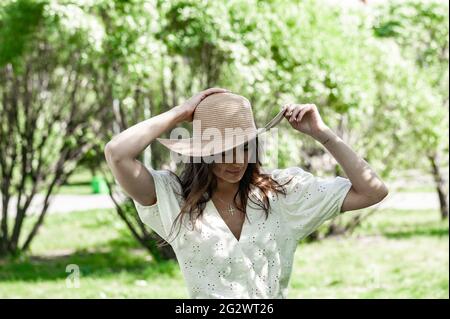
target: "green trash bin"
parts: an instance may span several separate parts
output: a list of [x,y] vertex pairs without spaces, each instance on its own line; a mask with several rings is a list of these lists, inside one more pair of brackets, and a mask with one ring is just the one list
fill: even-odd
[[96,194],[109,194],[109,190],[105,180],[102,177],[98,176],[94,176],[91,182],[92,190],[93,193]]

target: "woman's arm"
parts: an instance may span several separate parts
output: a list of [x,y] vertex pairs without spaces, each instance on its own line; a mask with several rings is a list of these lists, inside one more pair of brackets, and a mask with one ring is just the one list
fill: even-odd
[[114,137],[111,141],[106,144],[104,151],[106,161],[116,181],[128,195],[142,205],[147,206],[155,204],[157,200],[153,177],[136,157],[154,140],[158,137],[165,131],[181,121],[182,115],[178,107],[175,107],[166,112],[136,124],[130,127]]
[[183,114],[180,108],[182,106],[176,106],[170,110],[138,123],[130,127],[112,138],[106,145],[105,150],[108,154],[107,160],[115,160],[132,159],[137,158],[140,153],[151,143],[158,137],[163,134],[166,130],[170,129],[183,121]]
[[211,94],[228,91],[220,88],[211,88],[197,94],[181,105],[174,107],[168,111],[136,124],[123,131],[106,144],[104,151],[106,160],[115,178],[127,194],[141,204],[146,206],[154,204],[157,200],[153,178],[141,162],[136,159],[141,152],[151,143],[164,132],[179,123],[185,121],[192,121],[193,114],[196,107],[205,97]]
[[340,138],[330,129],[326,128],[315,137],[316,140],[324,144],[325,147],[342,167],[352,184],[352,186],[342,205],[342,212],[364,208],[376,204],[385,198],[388,194],[388,189],[384,183],[366,161],[359,156]]
[[289,104],[286,108],[285,116],[294,128],[312,137],[324,145],[342,167],[352,184],[352,186],[343,203],[341,211],[346,211],[360,209],[376,204],[388,195],[388,189],[384,183],[372,169],[366,161],[360,157],[322,121],[316,106],[313,104]]

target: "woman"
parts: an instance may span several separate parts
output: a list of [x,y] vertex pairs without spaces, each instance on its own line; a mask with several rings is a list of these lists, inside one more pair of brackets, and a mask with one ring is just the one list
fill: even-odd
[[[194,96],[183,104],[135,125],[116,136],[106,145],[105,154],[109,166],[120,185],[132,197],[141,220],[171,244],[177,256],[191,298],[286,298],[294,254],[299,240],[307,236],[324,222],[342,212],[364,208],[380,202],[388,193],[388,189],[374,171],[323,122],[315,104],[290,104],[283,106],[278,116],[263,129],[256,130],[250,103],[243,97],[220,88],[210,88]],[[293,128],[316,139],[331,153],[344,170],[348,178],[338,177],[327,179],[316,177],[298,167],[279,169],[264,173],[260,167],[258,141],[261,133],[275,126],[284,116]],[[136,158],[155,139],[188,160],[180,177],[166,170],[155,170],[140,163]],[[193,138],[180,140],[160,139],[160,134],[185,121],[200,122],[202,127],[194,130]],[[234,129],[232,136],[214,135],[212,140],[205,137],[207,132],[223,133],[230,127]]]

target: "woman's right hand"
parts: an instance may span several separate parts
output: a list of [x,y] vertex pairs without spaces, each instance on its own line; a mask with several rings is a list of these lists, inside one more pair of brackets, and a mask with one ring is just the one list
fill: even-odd
[[195,95],[182,104],[178,106],[177,107],[179,111],[182,115],[181,117],[182,121],[186,121],[191,122],[193,121],[193,114],[197,106],[203,99],[212,94],[217,93],[221,93],[230,92],[230,91],[225,89],[219,88],[210,88],[208,89],[200,92]]

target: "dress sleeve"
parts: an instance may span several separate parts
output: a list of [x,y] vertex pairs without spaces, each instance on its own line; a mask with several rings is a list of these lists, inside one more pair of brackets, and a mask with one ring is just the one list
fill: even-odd
[[133,199],[138,215],[142,222],[153,230],[160,236],[167,241],[172,224],[179,212],[182,199],[181,190],[181,186],[173,173],[167,170],[156,170],[150,167],[145,167],[153,177],[155,185],[155,189],[157,198],[157,202],[152,205],[141,205],[140,203]]
[[276,180],[280,183],[284,183],[292,177],[291,183],[285,185],[286,195],[278,194],[277,206],[279,212],[283,217],[288,226],[292,231],[297,240],[303,239],[315,230],[327,220],[336,216],[340,213],[343,202],[352,185],[349,179],[338,176],[333,178],[327,178],[317,177],[310,173],[305,171],[299,167],[292,167],[284,169],[277,169],[272,172],[272,178]]

